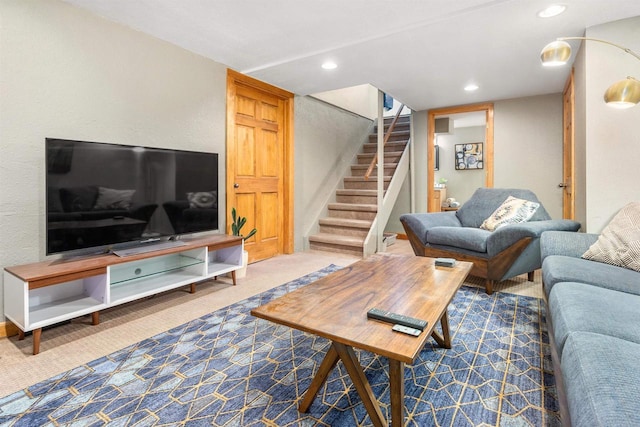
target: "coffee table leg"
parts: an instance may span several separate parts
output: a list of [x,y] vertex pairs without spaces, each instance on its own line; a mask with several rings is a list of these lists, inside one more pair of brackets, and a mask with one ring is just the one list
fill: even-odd
[[339,359],[338,354],[333,344],[332,344],[329,349],[322,362],[308,389],[305,394],[302,401],[299,405],[299,411],[305,413],[306,413],[314,400],[319,390],[325,382],[330,372],[336,365]]
[[393,427],[404,426],[404,363],[389,358],[390,393],[391,413],[391,423]]
[[449,349],[451,348],[451,341],[448,316],[447,310],[445,310],[440,320],[442,332],[442,336],[438,334],[434,329],[431,335],[435,340],[438,344],[441,347]]
[[373,394],[371,387],[366,378],[352,347],[340,343],[334,342],[333,345],[336,349],[340,358],[345,366],[350,377],[371,419],[373,425],[377,427],[381,427],[388,426],[380,409],[379,405]]

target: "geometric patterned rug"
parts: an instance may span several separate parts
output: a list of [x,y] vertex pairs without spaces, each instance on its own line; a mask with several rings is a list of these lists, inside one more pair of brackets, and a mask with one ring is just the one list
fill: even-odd
[[[297,412],[297,406],[329,346],[328,340],[250,316],[250,310],[339,269],[332,265],[319,271],[224,308],[0,399],[0,426],[201,426],[367,426],[370,420],[341,362],[334,369],[306,414]],[[544,315],[544,305],[540,299],[497,292],[488,296],[482,287],[462,286],[449,307],[453,349],[442,349],[430,340],[413,365],[405,366],[405,410],[407,426],[533,426],[560,425]],[[383,357],[355,350],[385,417],[389,419],[388,363]]]

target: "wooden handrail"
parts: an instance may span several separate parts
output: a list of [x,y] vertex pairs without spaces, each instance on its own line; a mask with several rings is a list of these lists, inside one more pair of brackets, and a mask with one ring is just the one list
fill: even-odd
[[[404,104],[401,105],[396,114],[390,126],[385,135],[383,142],[383,150],[386,143],[387,143],[403,109],[404,109]],[[365,180],[368,180],[374,168],[377,161],[377,156],[378,156],[377,152],[376,152],[369,167],[366,172],[364,176]],[[383,121],[382,126],[384,130],[384,119]],[[381,166],[384,168],[384,165]]]

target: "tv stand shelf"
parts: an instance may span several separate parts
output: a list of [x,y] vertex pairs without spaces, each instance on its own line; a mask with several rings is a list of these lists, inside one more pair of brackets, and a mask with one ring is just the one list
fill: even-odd
[[41,328],[88,314],[92,314],[92,324],[97,325],[99,321],[99,311],[111,307],[173,289],[189,285],[191,294],[195,292],[195,283],[227,273],[232,273],[233,284],[236,285],[235,271],[242,267],[243,238],[219,234],[199,238],[183,239],[184,245],[122,257],[110,254],[70,259],[59,259],[4,268],[4,315],[20,329],[20,339],[24,338],[25,332],[33,331],[33,354],[39,354]]

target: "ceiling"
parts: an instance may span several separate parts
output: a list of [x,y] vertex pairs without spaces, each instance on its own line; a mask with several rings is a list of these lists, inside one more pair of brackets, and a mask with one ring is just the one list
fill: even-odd
[[[582,36],[588,27],[629,17],[640,16],[640,0],[559,0],[566,8],[564,14],[543,20],[536,15],[554,0],[179,0],[64,0],[68,3],[209,58],[243,73],[300,95],[305,95],[364,84],[371,84],[416,110],[561,92],[568,75],[568,68],[542,69],[538,55],[543,46],[560,36]],[[323,70],[320,64],[330,59],[339,66],[333,70]],[[464,92],[463,86],[473,82],[480,87],[476,92]],[[573,41],[574,55],[580,43]]]

